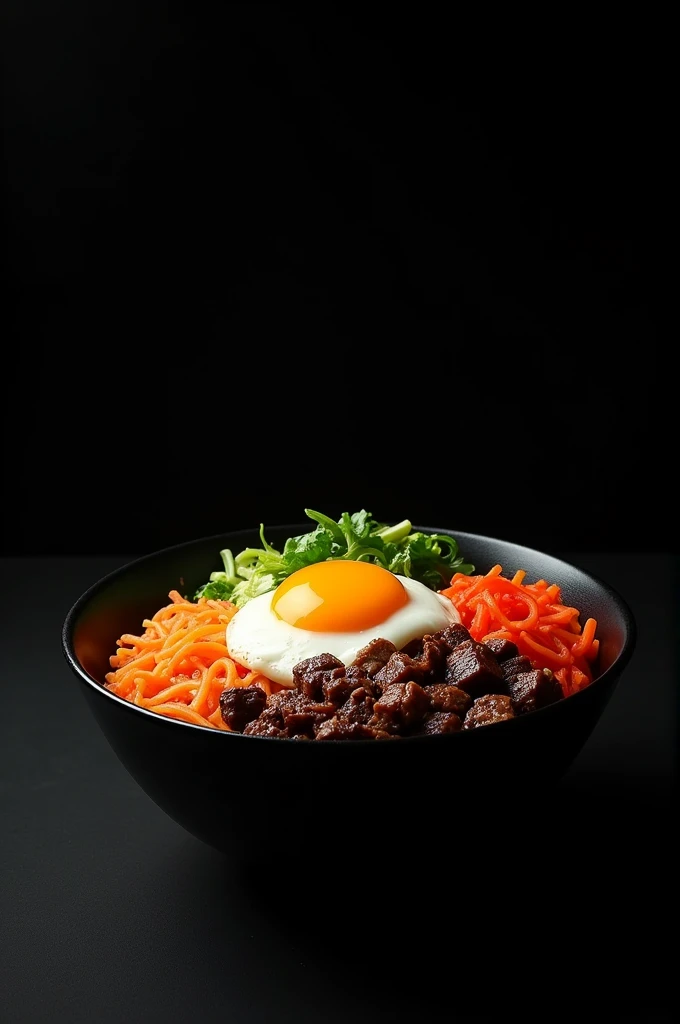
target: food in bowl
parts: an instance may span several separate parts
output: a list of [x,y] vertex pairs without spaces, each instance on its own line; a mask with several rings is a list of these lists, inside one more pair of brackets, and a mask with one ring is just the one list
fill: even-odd
[[523,566],[495,564],[488,572],[478,575],[452,535],[414,531],[408,519],[393,525],[379,523],[365,510],[335,520],[312,510],[304,511],[317,524],[314,530],[288,538],[280,551],[268,544],[260,525],[262,547],[220,551],[223,565],[192,593],[170,590],[169,604],[150,612],[138,634],[121,634],[105,680],[105,688],[141,708],[207,728],[269,738],[300,740],[385,740],[470,730],[522,716],[561,701],[589,685],[596,676],[599,644],[596,619],[589,617],[582,626],[580,609],[563,601],[560,586],[540,577],[530,581]]
[[[255,528],[202,537],[143,555],[94,582],[73,604],[62,625],[62,650],[82,695],[116,756],[148,796],[178,824],[237,863],[266,871],[285,862],[295,872],[301,864],[333,865],[340,878],[351,863],[437,863],[452,844],[473,854],[495,849],[507,834],[498,817],[516,820],[523,807],[533,816],[554,793],[554,787],[579,754],[611,698],[635,650],[636,624],[624,600],[611,586],[586,571],[551,554],[497,538],[422,525],[404,533],[429,535],[389,551],[417,578],[429,570],[437,580],[430,589],[447,589],[460,570],[473,586],[475,575],[486,575],[498,564],[510,580],[520,568],[526,571],[523,586],[542,579],[560,584],[565,605],[580,608],[581,620],[596,619],[597,655],[589,666],[593,681],[548,706],[459,732],[402,734],[390,740],[335,742],[285,740],[226,729],[219,704],[226,672],[253,679],[250,669],[231,663],[220,617],[237,615],[238,604],[227,596],[204,595],[204,601],[224,602],[206,609],[197,593],[221,567],[219,551],[262,547]],[[131,669],[128,698],[115,694],[106,683],[118,636],[147,632],[142,622],[164,608],[140,673],[140,697],[152,685],[168,710],[159,713],[138,699]],[[162,692],[170,680],[154,678],[170,667],[172,645],[189,626],[196,605],[207,614],[192,626],[208,626],[205,662],[174,666],[175,680],[188,688],[177,700]],[[199,715],[192,704],[201,689],[191,672],[225,656],[209,700]],[[268,526],[267,537],[282,556],[292,537],[305,537],[306,522]],[[226,588],[247,582],[244,575],[225,572]],[[296,691],[271,684],[272,693],[294,695]],[[205,714],[215,699],[213,722],[205,726]],[[437,533],[448,536],[451,546],[429,539]],[[443,554],[455,551],[451,566],[441,566]],[[245,558],[239,565],[244,571],[261,563]],[[380,552],[380,543],[370,541],[368,528],[364,543]],[[525,607],[512,614],[520,621],[528,615]],[[471,610],[459,607],[463,626]],[[243,688],[260,700],[255,686]],[[484,703],[501,706],[492,694]],[[258,689],[270,687],[263,675]],[[191,659],[203,651],[198,642]],[[166,601],[173,588],[177,601]],[[420,559],[420,547],[431,557]]]

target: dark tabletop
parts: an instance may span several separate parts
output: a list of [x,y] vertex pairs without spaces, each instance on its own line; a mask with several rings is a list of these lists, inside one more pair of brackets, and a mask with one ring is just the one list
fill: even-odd
[[322,865],[301,865],[297,877],[280,876],[274,859],[267,877],[240,874],[217,853],[186,833],[151,802],[117,760],[96,725],[60,650],[60,626],[73,601],[92,583],[128,558],[3,559],[2,564],[2,662],[3,712],[0,724],[1,799],[0,1020],[5,1024],[54,1021],[146,1024],[163,1020],[229,1021],[237,1024],[415,1020],[500,1019],[517,1014],[534,1019],[670,1020],[676,964],[668,946],[677,926],[674,835],[677,702],[677,564],[669,554],[564,554],[566,558],[612,584],[630,604],[639,628],[638,648],[596,730],[557,790],[551,808],[536,808],[537,827],[530,836],[510,838],[489,853],[484,885],[466,886],[471,869],[465,848],[442,849],[439,863],[405,865],[396,875],[381,864],[348,865],[346,877],[327,878]]

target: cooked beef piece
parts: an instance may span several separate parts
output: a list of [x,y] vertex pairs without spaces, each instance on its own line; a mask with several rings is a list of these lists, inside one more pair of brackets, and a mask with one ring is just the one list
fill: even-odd
[[424,638],[417,637],[410,641],[400,649],[402,653],[407,654],[409,657],[416,658],[422,654],[424,646]]
[[500,666],[493,654],[486,645],[470,638],[457,645],[446,658],[445,682],[463,689],[474,698],[490,693],[507,693],[507,686]]
[[389,739],[393,738],[389,733],[371,728],[362,724],[342,721],[336,716],[322,723],[316,731],[315,740],[342,740]]
[[463,716],[472,704],[472,697],[463,690],[456,686],[438,683],[426,687],[426,692],[430,700],[431,710],[435,712],[453,712]]
[[306,722],[310,719],[321,720],[331,717],[336,711],[335,706],[329,703],[318,702],[306,696],[303,692],[292,689],[285,689],[272,694],[268,699],[268,706],[278,709],[282,714],[284,725],[294,732],[307,730],[295,727],[302,722]]
[[510,697],[503,694],[493,694],[489,693],[475,700],[465,717],[463,725],[464,729],[470,729],[513,718],[515,717]]
[[488,646],[500,664],[519,655],[519,651],[515,643],[510,640],[499,637],[493,637],[483,642]]
[[[334,715],[337,709],[333,704],[316,702],[297,689],[285,689],[277,692],[269,696],[266,707],[260,717],[265,719],[267,724],[281,731],[277,734],[289,737],[300,735],[313,739],[315,726]],[[251,722],[244,731],[250,735],[255,732],[256,722]],[[275,733],[267,732],[267,736]]]
[[434,679],[443,675],[446,655],[449,651],[448,646],[434,635],[426,635],[421,638],[416,638],[401,649],[402,653],[407,654],[419,663],[425,675]]
[[495,638],[481,643],[473,639],[464,624],[452,624],[444,629],[415,640],[398,650],[392,642],[378,637],[362,648],[348,667],[331,654],[321,654],[297,663],[292,670],[296,688],[278,691],[267,698],[258,686],[226,690],[220,699],[221,715],[230,728],[245,734],[305,740],[381,739],[457,732],[522,715],[562,699],[562,690],[552,671],[533,669],[531,660],[511,641]]
[[319,701],[323,700],[324,695],[323,686],[331,678],[345,675],[345,666],[340,660],[327,652],[304,660],[296,664],[293,668],[293,677],[296,687],[306,696],[313,700]]
[[[444,644],[434,638],[434,636],[427,635],[422,638],[416,638],[398,652],[404,657],[404,666],[410,666],[409,677],[425,685],[442,679],[444,674],[446,654],[448,650]],[[379,679],[384,679],[390,670],[390,661],[385,667],[385,675],[380,675]],[[401,681],[397,678],[391,681]]]
[[259,717],[249,722],[245,727],[243,731],[244,735],[255,735],[272,737],[289,738],[288,734],[284,727],[281,713],[276,709],[265,708]]
[[224,689],[220,696],[219,703],[221,716],[225,724],[234,731],[242,732],[247,724],[257,718],[266,707],[267,695],[257,684],[244,687],[236,687]]
[[376,674],[387,662],[391,656],[397,649],[393,643],[385,639],[379,638],[374,640],[359,650],[352,664],[358,667],[363,668],[368,676],[373,678]]
[[503,676],[508,683],[514,677],[522,672],[531,671],[532,667],[531,661],[527,656],[518,654],[501,663],[501,668]]
[[403,683],[411,681],[420,683],[424,682],[424,671],[419,661],[399,651],[394,653],[375,676],[375,681],[383,691],[388,687],[396,683]]
[[443,646],[446,654],[454,650],[459,644],[467,640],[471,639],[469,631],[462,623],[454,623],[431,635],[431,637]]
[[418,735],[423,734],[428,735],[457,732],[461,731],[463,725],[461,717],[453,712],[437,711],[428,713],[424,718],[416,734]]
[[353,691],[358,688],[362,688],[375,697],[380,696],[380,688],[366,673],[365,668],[352,663],[343,673],[338,672],[337,677],[333,671],[323,684],[322,689],[322,697],[327,701],[339,706],[345,703]]
[[442,679],[445,671],[445,662],[447,650],[443,644],[430,636],[425,636],[422,642],[422,649],[414,659],[418,664],[423,674],[424,683],[434,682]]
[[340,721],[347,723],[355,723],[367,725],[372,718],[375,701],[375,697],[365,687],[357,686],[348,696],[344,703],[338,707],[337,716]]
[[508,689],[516,714],[524,714],[557,702],[563,697],[563,691],[558,681],[549,669],[533,669],[529,671],[519,673],[508,680]]
[[426,690],[415,681],[392,683],[384,689],[381,697],[373,705],[373,716],[369,723],[371,727],[394,733],[401,733],[412,730],[418,726],[430,708],[430,701]]

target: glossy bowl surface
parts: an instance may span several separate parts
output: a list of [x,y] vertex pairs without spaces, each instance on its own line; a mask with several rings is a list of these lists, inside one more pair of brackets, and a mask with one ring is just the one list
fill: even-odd
[[[560,559],[508,541],[438,527],[414,526],[419,531],[450,534],[457,539],[461,554],[481,572],[500,562],[506,575],[523,568],[532,577],[561,585],[563,599],[580,609],[582,623],[589,615],[597,619],[600,648],[598,675],[588,688],[554,705],[513,720],[453,734],[387,741],[300,742],[228,733],[173,720],[135,706],[105,689],[103,683],[119,635],[139,632],[142,621],[167,603],[171,588],[190,595],[220,564],[219,550],[260,546],[258,531],[246,530],[205,537],[158,551],[128,563],[95,583],[74,603],[63,624],[62,649],[94,717],[118,758],[153,801],[193,835],[240,862],[309,864],[391,858],[429,849],[431,856],[463,831],[469,836],[473,822],[488,824],[512,813],[514,807],[540,806],[591,735],[635,649],[636,625],[625,600],[605,582]],[[267,529],[267,540],[275,546],[311,527],[297,522]]]

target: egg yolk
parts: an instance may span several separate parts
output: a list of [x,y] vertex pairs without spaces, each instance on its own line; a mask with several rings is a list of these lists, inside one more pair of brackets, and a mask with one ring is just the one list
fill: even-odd
[[310,565],[293,573],[278,586],[272,601],[272,609],[278,617],[293,626],[315,632],[345,632],[366,630],[378,625],[408,602],[408,596],[400,580],[389,571],[373,563],[355,561],[331,560]]

